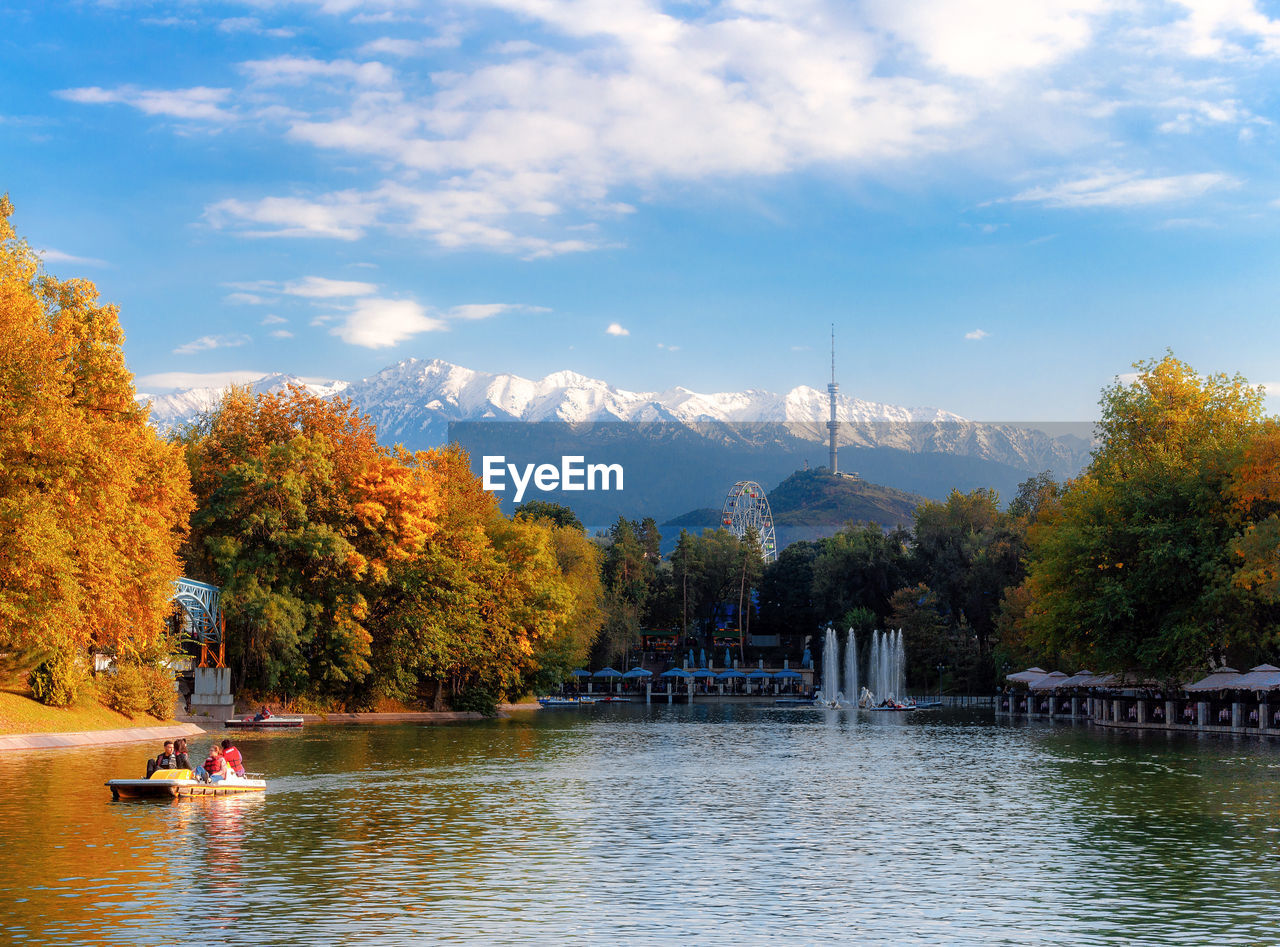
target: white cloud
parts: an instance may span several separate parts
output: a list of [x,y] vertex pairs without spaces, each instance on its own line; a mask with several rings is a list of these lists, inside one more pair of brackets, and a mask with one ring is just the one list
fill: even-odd
[[243,62],[239,66],[259,85],[300,85],[315,79],[345,79],[362,86],[386,86],[392,82],[393,72],[382,63],[374,61],[359,63],[348,59],[323,60],[307,57],[281,56],[270,59]]
[[1211,190],[1232,187],[1238,184],[1232,177],[1221,173],[1203,173],[1150,177],[1137,172],[1105,171],[1074,180],[1028,189],[1008,199],[1014,202],[1032,202],[1051,207],[1119,207],[1169,202],[1197,198]]
[[148,90],[125,84],[114,89],[105,89],[97,86],[62,90],[54,93],[63,99],[82,104],[124,104],[137,109],[148,115],[165,116],[179,119],[224,122],[236,118],[233,113],[221,107],[230,94],[230,90],[225,88],[196,87],[171,90]]
[[1113,0],[913,0],[907,4],[893,0],[871,0],[868,6],[872,21],[918,52],[931,65],[952,74],[983,80],[995,80],[1013,71],[1039,69],[1057,62],[1087,46],[1100,19],[1122,6]]
[[[1176,113],[1174,117],[1159,124],[1158,130],[1165,133],[1188,134],[1197,130],[1218,125],[1270,125],[1269,121],[1254,114],[1237,100],[1232,99],[1216,100],[1194,99],[1183,96],[1174,98],[1161,104]],[[1249,128],[1242,128],[1240,132],[1248,134],[1253,130]]]
[[289,321],[275,314],[268,314],[261,320],[260,324],[264,326],[285,324]]
[[238,371],[206,372],[183,372],[179,371],[156,373],[139,376],[136,381],[139,386],[156,389],[177,389],[209,387],[214,388],[224,388],[232,384],[240,385],[253,383],[264,377],[266,372]]
[[102,267],[108,266],[106,261],[95,258],[78,256],[50,248],[35,251],[43,260],[46,264],[53,263],[65,263],[85,266]]
[[284,284],[282,292],[286,294],[306,298],[326,299],[333,298],[344,298],[374,295],[378,290],[377,285],[366,282],[337,280],[313,276],[306,277]]
[[235,335],[206,335],[181,345],[173,350],[174,355],[188,355],[200,352],[223,348],[231,348],[243,346],[251,340],[247,335],[239,334]]
[[290,38],[296,35],[293,30],[286,28],[270,28],[264,27],[260,20],[255,17],[234,17],[223,19],[218,25],[218,31],[225,33],[248,33],[277,38]]
[[[827,0],[720,0],[675,5],[648,0],[470,0],[484,15],[466,25],[474,42],[444,62],[420,55],[429,48],[457,44],[464,29],[451,21],[434,37],[419,38],[424,12],[449,20],[431,5],[312,0],[312,6],[362,22],[416,19],[411,27],[350,38],[352,58],[321,59],[299,54],[243,62],[243,113],[293,144],[325,152],[335,167],[366,180],[357,192],[302,186],[219,201],[205,209],[209,224],[250,237],[324,237],[355,241],[375,226],[451,249],[475,249],[538,258],[611,246],[601,229],[635,202],[656,201],[689,184],[819,172],[844,182],[862,177],[917,182],[943,161],[1005,181],[1027,182],[1026,168],[1160,164],[1164,177],[1103,170],[1077,181],[1021,190],[1011,201],[1075,207],[1114,207],[1200,197],[1236,183],[1230,172],[1181,167],[1135,130],[1248,136],[1265,127],[1272,76],[1260,68],[1280,59],[1280,25],[1251,0],[871,0],[854,5]],[[83,101],[136,101],[140,89],[69,90]],[[230,106],[220,98],[203,106],[230,116]],[[254,17],[238,17],[234,29],[257,28]],[[394,71],[376,57],[401,57]],[[1026,187],[1003,183],[999,194]]]
[[1178,45],[1187,55],[1204,58],[1244,58],[1253,50],[1274,55],[1280,53],[1280,21],[1274,20],[1258,9],[1256,0],[1173,0],[1174,5],[1186,10],[1186,16],[1171,23],[1163,32],[1164,42]]
[[238,231],[244,237],[327,237],[345,240],[358,240],[377,217],[377,208],[361,196],[346,192],[328,195],[321,203],[297,198],[268,197],[251,203],[229,198],[206,208],[205,217],[214,227],[254,225]]
[[668,351],[672,352],[679,351],[680,347],[676,345],[668,345],[664,343],[660,342],[657,344],[657,348]]
[[330,331],[347,343],[373,349],[391,347],[417,334],[446,329],[443,320],[428,315],[424,307],[414,301],[376,298],[359,299],[340,324]]
[[629,336],[630,332],[620,324],[616,322],[609,324],[605,331],[608,334],[612,336]]
[[269,302],[266,298],[257,294],[242,292],[233,292],[224,297],[226,302],[239,305],[261,305]]
[[294,337],[294,333],[288,330],[282,329],[274,330],[269,333],[271,337],[279,339],[289,339]]
[[988,337],[989,333],[981,329],[976,329],[965,333],[964,337],[966,340],[977,341]]
[[505,303],[493,303],[489,304],[466,304],[453,307],[443,313],[447,318],[468,321],[487,319],[497,315],[510,312],[533,313],[544,313],[552,311],[544,307]]
[[366,43],[359,48],[361,55],[368,56],[385,54],[401,57],[410,57],[420,54],[426,50],[423,43],[419,41],[400,38],[384,37]]

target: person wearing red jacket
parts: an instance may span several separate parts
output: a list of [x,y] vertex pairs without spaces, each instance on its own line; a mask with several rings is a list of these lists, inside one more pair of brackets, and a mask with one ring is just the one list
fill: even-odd
[[232,743],[229,739],[222,740],[222,755],[227,764],[237,777],[243,777],[245,774],[242,757],[239,750]]
[[209,754],[202,766],[196,768],[195,774],[197,778],[204,782],[216,782],[224,780],[231,770],[223,757],[221,747],[216,744],[210,747]]

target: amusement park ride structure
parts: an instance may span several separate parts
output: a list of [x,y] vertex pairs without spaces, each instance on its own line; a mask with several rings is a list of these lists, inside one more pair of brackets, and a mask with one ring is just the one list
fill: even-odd
[[741,540],[750,528],[755,528],[765,563],[777,559],[775,532],[772,515],[764,489],[756,481],[739,481],[732,486],[727,494],[722,514],[722,525]]

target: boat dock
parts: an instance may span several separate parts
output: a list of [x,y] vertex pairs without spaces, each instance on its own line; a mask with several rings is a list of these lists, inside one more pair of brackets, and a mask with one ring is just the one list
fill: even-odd
[[1074,675],[1034,668],[1008,675],[1009,688],[995,700],[995,714],[1002,718],[1073,721],[1101,727],[1135,730],[1280,737],[1280,668],[1263,664],[1245,673],[1222,667],[1202,679],[1171,688],[1150,680],[1114,675],[1096,675],[1084,670]]

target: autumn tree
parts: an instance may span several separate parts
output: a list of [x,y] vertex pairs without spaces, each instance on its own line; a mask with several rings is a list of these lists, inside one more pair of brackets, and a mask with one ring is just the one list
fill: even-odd
[[484,492],[463,451],[452,447],[422,453],[420,461],[441,494],[437,526],[418,551],[394,567],[387,590],[377,601],[373,617],[375,682],[385,693],[438,706],[478,692],[493,700],[553,686],[584,661],[603,621],[599,550],[580,529],[538,516],[504,519],[492,494]]
[[[1231,475],[1227,493],[1239,522],[1239,529],[1231,541],[1232,582],[1237,588],[1253,593],[1274,618],[1274,607],[1280,604],[1280,419],[1273,417],[1258,425],[1239,463]],[[1280,635],[1280,621],[1272,625]]]
[[250,686],[284,694],[353,695],[370,670],[371,634],[367,625],[371,599],[387,588],[392,567],[414,555],[433,532],[440,497],[420,458],[379,447],[373,425],[343,400],[323,401],[297,386],[284,392],[253,395],[243,389],[231,390],[216,410],[185,434],[187,457],[197,504],[187,556],[193,571],[222,588],[230,648],[242,680]]
[[71,654],[90,645],[131,654],[152,652],[163,638],[175,579],[182,575],[177,555],[192,502],[181,451],[165,443],[147,423],[147,409],[139,405],[122,349],[123,337],[116,306],[99,303],[97,290],[88,280],[59,280],[42,272],[38,257],[16,235],[9,221],[12,209],[7,197],[0,199],[0,375],[0,650]]
[[1065,489],[1059,501],[1033,525],[1025,614],[1032,644],[1044,652],[1059,652],[1096,670],[1140,670],[1172,681],[1218,657],[1257,654],[1274,639],[1274,628],[1241,578],[1241,558],[1240,509],[1232,504],[1231,486],[1236,483],[1238,504],[1254,502],[1248,473],[1238,474],[1259,431],[1263,393],[1239,376],[1201,375],[1170,355],[1140,365],[1134,382],[1118,382],[1103,392],[1098,448],[1088,469]]

